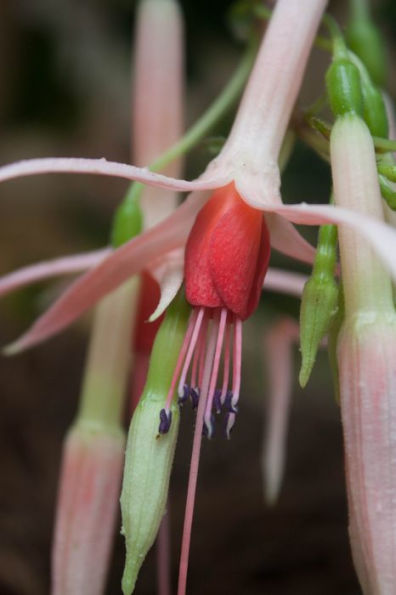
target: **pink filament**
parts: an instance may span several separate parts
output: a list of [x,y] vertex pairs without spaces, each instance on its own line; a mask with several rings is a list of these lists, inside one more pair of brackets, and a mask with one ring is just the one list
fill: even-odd
[[[201,307],[198,311],[195,324],[193,330],[189,344],[183,367],[179,382],[178,393],[180,398],[183,394],[184,390],[184,386],[186,379],[187,374],[196,345],[198,340],[202,323],[203,318],[205,313],[205,308]],[[177,379],[177,377],[175,370],[175,375]]]
[[205,411],[205,423],[208,429],[209,435],[210,436],[212,432],[211,416],[214,394],[215,391],[219,368],[224,336],[225,332],[227,317],[227,310],[223,308],[220,314],[220,321],[215,323],[216,327],[213,334],[217,334],[217,339],[215,352],[214,356],[213,367]]
[[177,362],[169,391],[167,397],[165,407],[166,410],[169,410],[173,397],[176,385],[184,359],[186,353],[189,346],[190,340],[197,321],[198,311],[194,310],[191,315],[186,333],[180,353]]
[[169,507],[169,502],[168,500],[167,509],[167,513],[163,516],[157,539],[157,566],[158,570],[157,583],[157,589],[158,595],[171,595],[170,559],[170,530]]
[[224,352],[223,373],[223,382],[220,399],[223,406],[226,398],[229,381],[231,359],[230,355],[231,341],[231,325],[226,329],[225,340]]
[[208,345],[206,353],[202,384],[201,387],[201,395],[199,401],[193,443],[186,503],[184,524],[179,568],[178,595],[185,595],[186,589],[191,532],[195,500],[198,473],[204,416],[208,395],[213,363],[216,344],[216,334],[210,328]]
[[[242,348],[242,321],[239,319],[235,319],[234,328],[233,358],[233,371],[232,394],[232,398],[231,402],[232,408],[236,407],[238,403],[241,383],[241,370]],[[226,429],[228,436],[235,422],[235,413],[230,411]]]

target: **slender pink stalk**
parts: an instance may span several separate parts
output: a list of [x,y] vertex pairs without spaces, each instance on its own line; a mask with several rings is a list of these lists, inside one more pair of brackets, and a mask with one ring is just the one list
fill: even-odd
[[292,350],[292,345],[299,337],[298,325],[293,319],[283,318],[276,323],[264,337],[265,360],[269,379],[269,392],[266,404],[266,427],[263,446],[262,467],[264,479],[264,490],[267,503],[271,505],[275,503],[280,489],[284,472],[286,443],[290,406],[293,373]]
[[166,512],[163,517],[161,523],[157,538],[157,591],[158,595],[171,595],[171,577],[170,568],[171,564],[170,555],[171,551],[170,534],[170,523],[169,502],[168,500]]
[[191,533],[195,501],[200,455],[205,410],[207,401],[212,370],[213,359],[216,347],[216,334],[209,331],[209,337],[208,346],[206,352],[205,363],[201,393],[198,406],[194,435],[189,478],[183,532],[180,562],[179,566],[178,595],[185,595],[186,591],[188,566],[189,554],[191,538]]

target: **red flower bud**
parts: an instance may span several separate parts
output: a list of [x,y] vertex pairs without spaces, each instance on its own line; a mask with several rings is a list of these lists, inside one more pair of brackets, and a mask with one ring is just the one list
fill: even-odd
[[243,320],[249,317],[257,307],[270,256],[270,244],[269,233],[262,213],[246,204],[239,195],[233,183],[215,191],[198,215],[188,238],[185,255],[185,279],[187,300],[193,305],[214,308],[225,308]]

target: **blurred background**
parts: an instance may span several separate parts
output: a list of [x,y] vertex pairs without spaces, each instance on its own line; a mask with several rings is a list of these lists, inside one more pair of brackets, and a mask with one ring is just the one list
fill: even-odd
[[[243,387],[237,423],[230,442],[220,434],[209,442],[204,440],[193,533],[188,594],[334,595],[357,595],[359,591],[349,552],[343,472],[342,435],[326,354],[320,354],[308,388],[303,392],[295,385],[290,424],[286,475],[279,501],[271,510],[264,503],[260,462],[265,415],[266,377],[262,345],[265,332],[284,313],[298,318],[299,303],[296,299],[265,293],[256,316],[245,326]],[[130,161],[130,57],[135,6],[130,0],[0,0],[0,163],[42,156],[86,156],[126,162]],[[1,412],[0,417],[0,593],[4,595],[43,595],[49,591],[50,549],[58,470],[63,436],[75,413],[89,328],[89,316],[61,335],[22,356],[0,359]],[[108,242],[112,212],[126,190],[127,182],[92,176],[42,176],[5,183],[0,190],[0,273],[43,259],[101,247]],[[186,126],[194,121],[221,89],[236,64],[244,46],[235,40],[225,18],[231,3],[226,0],[181,1],[186,20]],[[330,182],[328,167],[299,142],[281,182],[285,201],[327,201]],[[20,291],[0,302],[0,341],[2,346],[20,334],[64,286],[61,280]],[[171,487],[172,571],[176,581],[178,558],[194,418],[185,406]],[[374,2],[374,15],[389,43],[389,64],[395,64],[396,7],[392,0]],[[306,105],[320,94],[328,55],[316,49],[310,63],[309,85],[305,83],[300,104]],[[107,594],[119,593],[124,553],[121,536],[117,536]],[[136,592],[141,595],[155,593],[155,557],[151,552],[143,568]],[[210,157],[204,142],[187,158],[186,177],[194,177]],[[330,2],[330,11],[345,24],[346,2]],[[271,263],[307,272],[275,254]],[[233,118],[231,113],[213,134],[224,134]],[[395,73],[390,71],[389,86],[395,96]],[[300,358],[296,347],[294,352],[297,372]]]

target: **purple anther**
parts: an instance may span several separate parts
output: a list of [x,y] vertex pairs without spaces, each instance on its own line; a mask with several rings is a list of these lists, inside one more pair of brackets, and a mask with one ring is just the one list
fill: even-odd
[[232,403],[233,394],[231,390],[229,390],[226,395],[224,405],[226,411],[234,414],[238,412],[238,410]]
[[213,408],[216,413],[219,414],[221,411],[222,404],[221,403],[221,396],[222,392],[220,389],[216,389],[214,393],[213,400]]
[[198,407],[199,397],[199,388],[190,388],[190,396],[193,410],[197,408]]
[[178,403],[179,405],[183,405],[188,399],[190,394],[190,387],[186,384],[184,384],[183,388],[183,392],[182,396],[178,398]]
[[169,433],[168,432],[170,428],[172,417],[172,412],[170,411],[167,412],[165,409],[161,409],[160,414],[160,422],[158,431],[161,434]]

